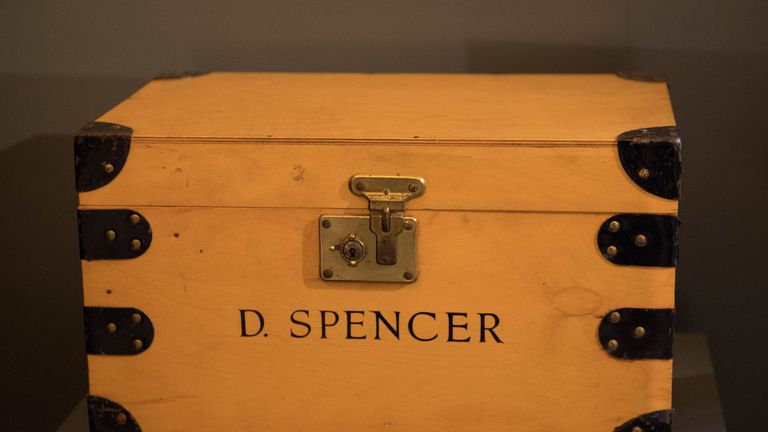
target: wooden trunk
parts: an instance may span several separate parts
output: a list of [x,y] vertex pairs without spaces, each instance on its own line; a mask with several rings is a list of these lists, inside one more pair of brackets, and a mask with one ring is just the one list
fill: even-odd
[[[91,418],[94,430],[193,431],[341,431],[560,431],[667,430],[671,405],[671,354],[679,175],[679,140],[665,84],[604,75],[493,75],[213,73],[199,76],[155,80],[82,131],[76,141]],[[363,242],[367,253],[359,262],[341,261],[351,233]],[[383,238],[396,242],[397,267],[377,262],[385,253]],[[385,220],[403,231],[373,232]],[[358,223],[352,233],[345,223]]]

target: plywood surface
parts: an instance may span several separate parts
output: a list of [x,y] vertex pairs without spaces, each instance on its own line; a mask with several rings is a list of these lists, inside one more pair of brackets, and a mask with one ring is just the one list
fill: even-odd
[[643,190],[631,180],[620,164],[616,146],[569,147],[485,146],[460,145],[442,146],[420,145],[367,145],[267,144],[150,144],[134,143],[122,172],[107,186],[79,195],[82,205],[155,206],[194,206],[367,208],[367,201],[349,192],[348,181],[353,174],[364,173],[390,175],[397,174],[418,176],[426,179],[427,189],[423,196],[408,203],[410,209],[442,209],[565,212],[624,212],[677,213],[677,201],[660,198]]
[[[601,350],[596,335],[599,319],[609,310],[622,307],[674,308],[674,268],[621,267],[605,261],[595,246],[595,233],[607,215],[595,214],[411,211],[419,220],[420,280],[408,285],[323,282],[319,277],[317,223],[319,215],[341,213],[330,209],[180,208],[136,207],[151,223],[155,239],[146,254],[134,260],[82,262],[87,306],[131,306],[140,308],[152,318],[156,331],[153,345],[138,357],[89,356],[90,392],[119,402],[137,418],[144,432],[163,431],[257,430],[330,431],[348,430],[385,431],[608,431],[640,413],[671,408],[671,364],[669,360],[619,361]],[[400,341],[387,334],[374,341],[370,314],[356,331],[367,336],[365,340],[345,340],[345,326],[330,327],[327,339],[319,338],[318,310],[402,311],[404,319],[418,311],[436,312],[436,323],[423,320],[416,331],[439,334],[433,342],[414,341],[403,328]],[[241,338],[238,309],[258,309],[266,316],[266,337]],[[445,312],[468,312],[470,317],[467,343],[447,343]],[[502,319],[497,332],[503,343],[478,343],[476,313],[495,313]],[[304,339],[291,338],[290,313],[298,308],[311,311],[312,334]]]
[[250,73],[213,73],[196,77],[152,81],[130,98],[101,117],[101,121],[123,124],[134,129],[137,141],[164,142],[253,142],[282,140],[345,141],[469,142],[515,144],[611,144],[621,132],[634,129],[675,124],[665,84],[626,80],[610,74],[557,75],[359,74]]

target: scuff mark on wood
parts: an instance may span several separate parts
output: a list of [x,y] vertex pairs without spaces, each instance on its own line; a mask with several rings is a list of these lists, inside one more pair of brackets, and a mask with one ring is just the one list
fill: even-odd
[[297,164],[293,166],[292,173],[292,179],[297,182],[302,182],[304,179],[305,172],[306,170],[299,164]]

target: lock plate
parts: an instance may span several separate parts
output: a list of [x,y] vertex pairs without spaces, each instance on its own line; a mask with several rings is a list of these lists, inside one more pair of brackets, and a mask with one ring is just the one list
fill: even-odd
[[[377,263],[376,252],[377,236],[370,228],[371,220],[370,216],[338,215],[322,215],[319,222],[320,238],[320,271],[322,279],[330,281],[357,281],[410,283],[418,279],[418,272],[416,252],[416,234],[418,227],[417,219],[411,217],[403,217],[403,229],[397,236],[396,259],[394,265],[382,265]],[[363,244],[363,249],[355,248],[356,243]],[[353,252],[358,259],[352,259]]]
[[425,182],[421,177],[357,174],[349,179],[349,188],[352,193],[368,200],[369,214],[365,216],[342,216],[326,215],[320,217],[320,272],[323,279],[330,281],[359,281],[411,283],[418,278],[416,258],[416,239],[417,219],[404,216],[407,202],[424,194]]

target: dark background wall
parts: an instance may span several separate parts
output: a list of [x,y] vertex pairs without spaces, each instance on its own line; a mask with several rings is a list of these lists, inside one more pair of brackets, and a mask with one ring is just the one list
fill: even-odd
[[768,1],[639,0],[525,1],[350,1],[160,0],[60,2],[55,0],[16,2],[3,0],[0,6],[0,224],[2,231],[0,327],[4,330],[0,361],[0,423],[13,430],[54,430],[86,391],[80,317],[81,297],[70,154],[72,132],[125,98],[151,77],[161,73],[202,70],[476,72],[607,72],[629,70],[667,74],[684,143],[684,176],[681,216],[683,221],[678,286],[679,329],[708,335],[727,424],[731,431],[763,430],[768,406],[768,340],[764,319],[768,296],[765,260],[768,144],[762,132],[768,122]]

